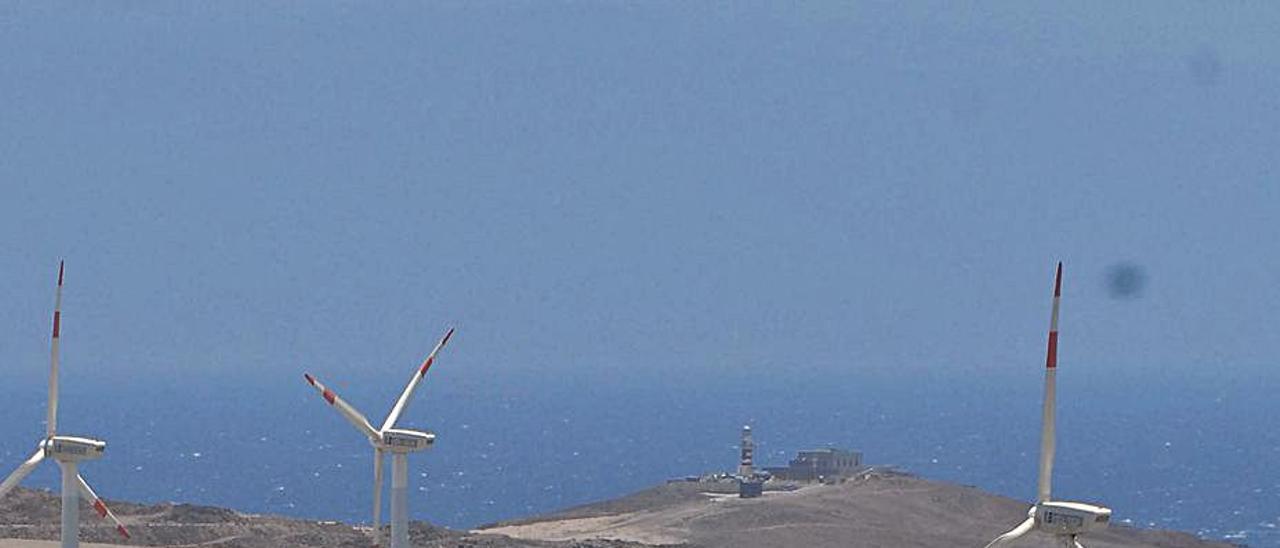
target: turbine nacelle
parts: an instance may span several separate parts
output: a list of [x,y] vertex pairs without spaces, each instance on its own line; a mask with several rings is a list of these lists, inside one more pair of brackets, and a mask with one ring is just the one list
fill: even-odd
[[1056,501],[1047,501],[1037,504],[1032,510],[1033,515],[1039,531],[1052,535],[1078,535],[1093,531],[1104,529],[1108,526],[1112,512],[1109,508],[1085,503]]
[[106,447],[106,442],[92,439],[68,436],[55,436],[41,443],[47,456],[61,462],[82,462],[102,458]]
[[436,437],[434,433],[403,429],[390,429],[382,432],[381,441],[379,448],[396,453],[406,453],[422,451],[431,447],[434,443]]

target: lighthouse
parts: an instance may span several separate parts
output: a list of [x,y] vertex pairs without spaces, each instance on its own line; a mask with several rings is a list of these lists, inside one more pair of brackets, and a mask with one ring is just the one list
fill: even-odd
[[740,463],[737,472],[737,477],[740,498],[753,498],[763,496],[763,481],[756,477],[753,464],[754,443],[750,426],[744,425],[742,429]]

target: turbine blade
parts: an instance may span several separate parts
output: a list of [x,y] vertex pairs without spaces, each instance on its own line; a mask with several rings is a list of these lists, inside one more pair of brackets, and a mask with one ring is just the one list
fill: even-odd
[[372,531],[373,539],[373,543],[376,547],[381,545],[381,502],[383,479],[384,451],[380,449],[375,449],[374,470],[373,501]]
[[414,392],[433,363],[438,353],[447,343],[455,330],[451,327],[437,344],[431,352],[414,373],[409,382],[384,422],[381,429],[383,431],[392,428],[402,414]]
[[1037,502],[1050,501],[1051,491],[1052,470],[1054,462],[1056,439],[1056,380],[1059,312],[1060,306],[1062,275],[1062,263],[1059,261],[1056,271],[1046,358],[1044,393],[1042,413],[1042,426],[1037,498]]
[[373,428],[364,415],[339,397],[334,392],[323,385],[314,377],[308,373],[303,376],[311,386],[315,388],[326,401],[340,412],[349,422],[370,439],[379,442],[381,441],[381,434]]
[[5,494],[17,485],[31,473],[45,457],[44,447],[40,447],[29,459],[24,462],[12,473],[0,483],[0,498],[3,498]]
[[53,318],[51,345],[50,379],[47,406],[46,431],[46,439],[54,436],[56,431],[58,400],[59,354],[60,332],[60,312],[62,295],[64,268],[64,262],[60,261],[58,277],[55,293],[55,308]]
[[1021,537],[1031,531],[1034,526],[1034,517],[1030,516],[1015,528],[997,537],[984,548],[996,548],[1004,546]]
[[123,523],[110,510],[102,499],[98,497],[93,490],[81,475],[77,474],[76,478],[79,486],[79,489],[83,499],[90,503],[101,518],[109,519],[115,523],[117,533],[124,539],[129,539],[130,535]]

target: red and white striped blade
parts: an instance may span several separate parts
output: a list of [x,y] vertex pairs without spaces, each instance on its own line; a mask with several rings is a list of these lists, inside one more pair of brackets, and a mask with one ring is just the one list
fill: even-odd
[[64,274],[64,262],[60,261],[55,297],[55,308],[53,318],[51,345],[50,378],[47,405],[46,430],[46,437],[53,437],[56,433],[58,402],[59,354],[61,318],[60,312]]
[[441,339],[423,362],[415,371],[407,385],[381,427],[383,431],[393,428],[407,406],[414,392],[434,362],[438,353],[447,343],[454,332],[452,326]]
[[18,485],[24,479],[33,472],[38,465],[45,457],[45,452],[43,447],[39,447],[35,453],[0,483],[0,500],[9,491]]
[[1054,294],[1052,304],[1051,318],[1046,359],[1046,368],[1051,369],[1056,368],[1057,364],[1058,332],[1059,313],[1061,294],[1062,272],[1062,263],[1058,262],[1054,287]]
[[1044,502],[1051,499],[1052,474],[1056,449],[1056,381],[1059,313],[1060,307],[1063,267],[1059,261],[1055,277],[1050,326],[1047,347],[1044,390],[1042,413],[1042,425],[1037,494],[1037,502]]
[[107,506],[103,500],[99,498],[83,477],[77,474],[76,478],[78,483],[81,494],[85,501],[90,503],[100,517],[105,519],[109,519],[115,523],[117,532],[123,539],[129,539],[130,535],[127,529],[124,525]]
[[381,434],[374,429],[365,416],[326,387],[313,376],[308,373],[303,375],[310,385],[318,391],[323,399],[342,414],[345,418],[363,434],[376,442],[381,442]]

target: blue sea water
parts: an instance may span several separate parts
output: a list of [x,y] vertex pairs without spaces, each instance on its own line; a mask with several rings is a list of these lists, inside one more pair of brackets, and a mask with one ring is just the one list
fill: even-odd
[[[870,463],[890,464],[926,477],[966,484],[1024,500],[1033,496],[1041,394],[1039,374],[993,376],[970,373],[837,375],[795,367],[777,378],[587,374],[544,376],[530,372],[502,379],[462,378],[448,385],[427,383],[406,416],[405,426],[432,429],[441,436],[434,450],[411,457],[411,516],[461,528],[622,495],[674,477],[734,467],[739,425],[754,425],[760,464],[783,464],[794,450],[826,445],[861,449]],[[312,393],[297,374],[248,385],[232,378],[189,384],[140,379],[105,389],[74,385],[64,393],[63,432],[105,437],[110,443],[106,459],[83,466],[83,473],[105,497],[146,502],[177,501],[233,507],[244,511],[357,522],[369,520],[372,451],[360,436]],[[1159,376],[1128,374],[1104,382],[1065,374],[1060,381],[1059,441],[1054,493],[1061,498],[1102,502],[1114,508],[1117,520],[1143,527],[1170,528],[1255,546],[1280,546],[1280,477],[1273,472],[1280,459],[1280,433],[1269,427],[1280,410],[1267,381],[1241,374],[1158,380]],[[0,386],[7,419],[0,422],[0,467],[12,468],[31,451],[42,430],[43,386]],[[378,423],[399,388],[324,379]],[[25,485],[55,488],[56,468],[46,466]]]

